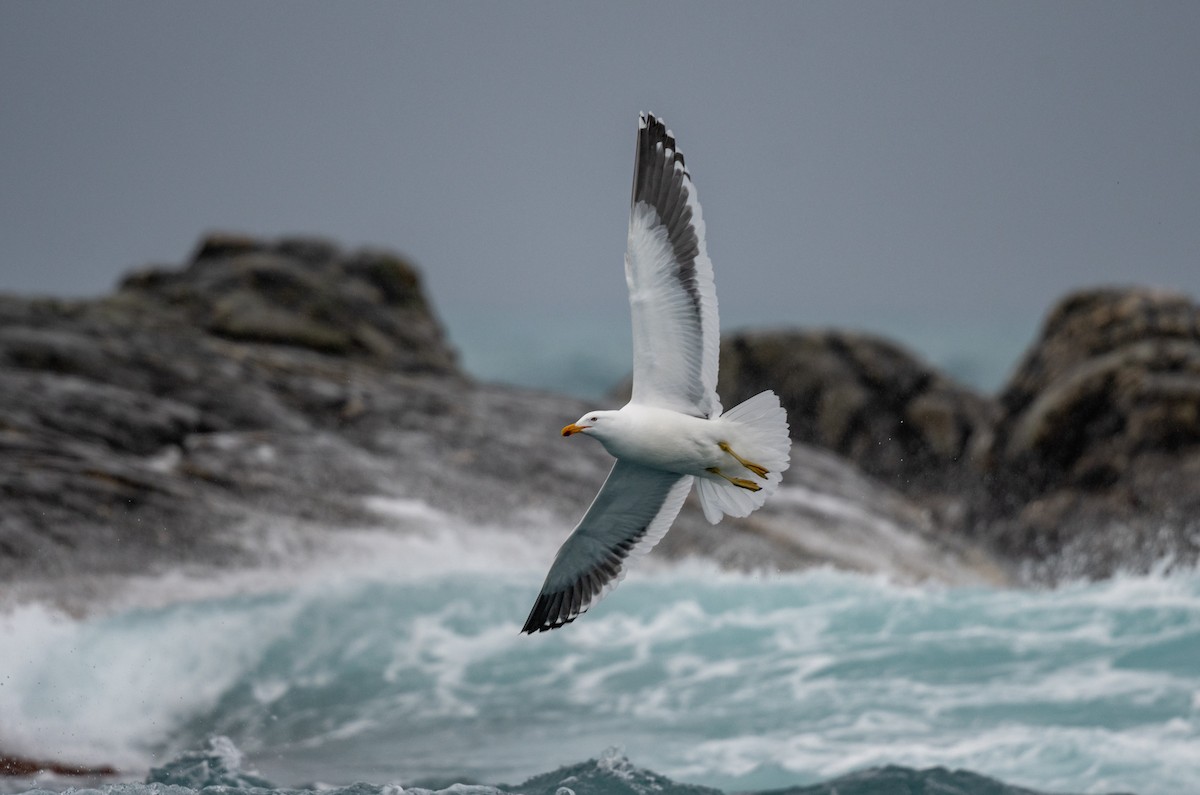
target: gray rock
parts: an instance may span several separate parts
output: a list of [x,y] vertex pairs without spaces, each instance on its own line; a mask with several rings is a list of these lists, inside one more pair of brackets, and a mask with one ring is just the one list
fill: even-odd
[[[412,268],[386,252],[343,253],[330,244],[311,240],[264,241],[213,234],[182,269],[149,268],[126,278],[117,294],[94,301],[39,301],[0,296],[0,518],[0,579],[8,592],[67,599],[53,581],[62,576],[74,581],[72,609],[86,610],[92,591],[129,574],[177,567],[270,564],[335,546],[343,529],[388,528],[404,533],[404,523],[376,509],[373,497],[417,499],[484,532],[515,531],[552,540],[565,537],[605,478],[611,460],[597,444],[560,438],[558,430],[588,408],[572,398],[473,382],[460,372]],[[713,527],[689,504],[659,553],[673,557],[701,555],[741,568],[790,569],[829,561],[856,569],[885,568],[909,579],[1003,580],[1007,573],[976,546],[939,534],[929,512],[825,453],[799,445],[778,505],[747,520]]]
[[613,748],[599,758],[567,766],[531,778],[518,786],[500,785],[500,789],[530,795],[628,795],[723,795],[722,791],[707,787],[678,783],[658,773],[632,764],[629,759]]
[[[788,413],[793,439],[831,451],[923,508],[928,516],[927,533],[981,541],[996,555],[1019,566],[1025,578],[1044,583],[1079,577],[1106,577],[1118,571],[1146,571],[1160,564],[1193,565],[1200,556],[1200,309],[1183,295],[1133,288],[1084,291],[1066,297],[1050,314],[1043,330],[999,398],[985,397],[953,382],[895,344],[865,335],[834,331],[743,332],[723,339],[719,393],[729,407],[764,389],[775,389]],[[846,475],[835,479],[841,488],[854,481]]]
[[1010,785],[995,779],[965,770],[952,770],[942,767],[933,767],[920,770],[892,765],[860,770],[822,783],[760,792],[756,795],[1045,795],[1041,791]]
[[1041,579],[1069,576],[1105,576],[1119,570],[1145,570],[1165,559],[1192,566],[1200,553],[1200,308],[1183,295],[1133,288],[1083,291],[1064,298],[1049,314],[1042,332],[999,397],[1001,411],[985,467],[990,486],[988,538],[1003,554],[1023,558]]
[[793,438],[838,453],[869,474],[902,491],[919,495],[960,493],[974,476],[967,463],[990,445],[991,427],[997,412],[992,401],[949,379],[898,345],[869,335],[835,331],[742,332],[723,339],[718,390],[726,407],[734,405],[764,389],[775,389],[788,413]]
[[135,300],[146,300],[187,313],[192,323],[231,340],[284,344],[363,360],[406,372],[453,372],[455,357],[425,299],[416,270],[400,258],[387,252],[361,251],[347,255],[323,240],[285,239],[274,244],[226,235],[214,235],[201,242],[191,263],[182,271],[154,268],[131,274],[121,284],[121,293]]

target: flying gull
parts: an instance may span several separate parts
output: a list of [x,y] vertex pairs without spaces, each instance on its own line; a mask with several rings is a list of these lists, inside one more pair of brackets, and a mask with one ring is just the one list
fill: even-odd
[[762,392],[724,413],[715,390],[718,370],[719,328],[712,264],[706,252],[704,223],[692,180],[672,133],[654,115],[640,114],[625,268],[633,322],[633,376],[631,400],[619,410],[592,411],[561,430],[564,437],[579,434],[596,438],[617,460],[589,509],[560,548],[522,631],[526,633],[548,631],[573,621],[620,583],[630,558],[645,554],[666,534],[695,482],[704,516],[715,525],[725,515],[743,517],[762,505],[789,465],[790,441],[786,415],[773,391]]

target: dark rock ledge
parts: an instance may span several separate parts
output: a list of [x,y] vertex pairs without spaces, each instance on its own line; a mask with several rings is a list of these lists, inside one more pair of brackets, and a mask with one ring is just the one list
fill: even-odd
[[1200,548],[1200,308],[1183,295],[1141,288],[1084,290],[1067,296],[1052,309],[1040,334],[996,399],[981,395],[953,382],[889,341],[845,332],[757,332],[734,335],[722,343],[721,391],[728,405],[771,385],[782,395],[795,439],[827,448],[934,512],[939,526],[957,536],[979,541],[1001,558],[1019,565],[1025,578],[1038,582],[1146,571],[1157,565],[1195,566]]
[[60,776],[95,778],[102,778],[116,776],[118,772],[115,768],[106,765],[96,766],[78,765],[6,755],[0,755],[0,776],[13,777],[29,777],[48,772]]
[[[336,546],[339,529],[373,527],[404,532],[423,528],[373,509],[371,497],[413,498],[476,524],[557,539],[565,536],[602,481],[611,462],[598,444],[563,442],[557,430],[589,408],[572,398],[472,381],[461,372],[411,264],[386,252],[347,252],[320,240],[263,241],[224,234],[205,238],[183,268],[150,268],[128,275],[114,295],[90,302],[0,297],[0,597],[52,597],[72,609],[87,610],[95,588],[129,575],[177,567],[271,564]],[[825,562],[856,569],[886,568],[909,579],[1006,581],[1009,573],[982,545],[941,531],[926,508],[827,452],[798,443],[788,480],[823,500],[783,500],[746,520],[711,527],[690,504],[661,548],[663,556],[701,555],[738,568],[787,569]]]
[[[589,408],[575,399],[472,381],[461,372],[412,265],[385,251],[344,251],[325,241],[213,235],[204,240],[183,268],[148,268],[128,276],[113,295],[92,302],[0,297],[0,595],[65,597],[54,581],[71,578],[78,610],[88,606],[79,582],[183,566],[266,564],[336,546],[339,529],[373,527],[403,532],[415,529],[372,508],[371,497],[412,498],[485,527],[563,537],[602,481],[610,461],[599,445],[563,443],[556,430]],[[782,394],[796,442],[784,493],[748,519],[710,527],[690,503],[658,552],[671,557],[698,555],[741,568],[792,569],[819,563],[947,581],[1010,581],[1017,570],[1038,581],[1147,568],[1166,555],[1183,564],[1196,560],[1200,498],[1200,345],[1196,307],[1180,296],[1115,289],[1071,296],[1050,315],[1045,331],[998,399],[974,394],[887,341],[841,332],[759,332],[730,336],[723,344],[721,392],[727,406],[765,387]]]

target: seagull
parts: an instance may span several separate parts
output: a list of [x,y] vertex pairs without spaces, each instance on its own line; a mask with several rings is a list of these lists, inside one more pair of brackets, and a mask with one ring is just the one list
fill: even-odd
[[759,507],[775,489],[789,464],[791,446],[786,414],[774,392],[764,391],[724,413],[716,391],[719,345],[718,314],[712,264],[706,252],[704,224],[694,185],[672,132],[654,115],[640,113],[625,267],[633,324],[633,375],[631,400],[621,409],[591,411],[562,429],[562,436],[585,435],[597,440],[617,459],[594,501],[558,552],[521,632],[530,634],[558,628],[578,618],[620,583],[630,559],[648,553],[668,531],[695,483],[703,515],[714,525],[725,515],[743,518]]

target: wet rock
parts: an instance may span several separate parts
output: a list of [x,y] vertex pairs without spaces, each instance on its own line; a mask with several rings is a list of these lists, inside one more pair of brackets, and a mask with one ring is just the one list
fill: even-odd
[[992,425],[998,413],[993,401],[948,378],[896,344],[870,335],[836,331],[799,331],[742,332],[723,339],[718,390],[725,406],[732,406],[766,388],[775,390],[787,412],[793,439],[831,450],[890,486],[915,497],[953,519],[961,517],[965,501],[979,489],[979,476],[971,462],[991,445]]
[[653,771],[638,767],[616,749],[610,749],[599,758],[563,767],[548,773],[535,776],[518,786],[500,785],[500,790],[537,795],[637,795],[723,795],[722,791],[707,787],[679,783]]
[[757,795],[1045,795],[1040,791],[1007,784],[998,780],[965,770],[952,770],[942,767],[915,769],[892,765],[860,770],[822,783],[761,792]]
[[[459,372],[413,269],[386,252],[344,253],[320,239],[265,241],[218,234],[205,239],[183,269],[151,268],[127,278],[115,296],[90,302],[0,300],[0,489],[11,507],[0,519],[0,575],[15,579],[84,570],[117,574],[182,564],[224,565],[279,559],[329,543],[331,529],[376,526],[391,520],[370,506],[373,497],[412,498],[477,525],[563,538],[603,480],[611,461],[597,444],[564,444],[555,430],[587,408],[573,399],[471,381]],[[768,387],[781,394],[797,444],[780,494],[760,512],[713,528],[690,501],[657,552],[668,557],[704,556],[734,568],[784,570],[819,564],[953,582],[1011,580],[1014,565],[1036,582],[1149,568],[1165,558],[1187,565],[1198,557],[1200,410],[1196,308],[1185,297],[1142,290],[1106,290],[1071,295],[1049,316],[1045,331],[997,400],[961,387],[891,342],[847,332],[765,332],[737,334],[723,341],[720,392],[728,407]]]
[[1085,290],[1065,297],[1049,314],[1043,330],[998,398],[979,395],[951,381],[892,343],[868,336],[836,331],[741,332],[722,341],[720,391],[724,405],[732,405],[765,388],[775,389],[787,410],[793,438],[834,452],[930,511],[937,531],[983,541],[1003,559],[1018,563],[1027,578],[1041,582],[1077,577],[1104,577],[1119,571],[1145,571],[1165,561],[1192,566],[1200,554],[1200,309],[1185,296],[1143,288]]
[[[95,598],[80,576],[103,580],[177,567],[271,564],[338,545],[338,532],[366,528],[421,531],[379,507],[378,498],[417,500],[484,532],[519,532],[550,546],[566,536],[604,480],[612,461],[598,444],[562,439],[557,430],[588,408],[573,398],[474,382],[460,372],[412,267],[387,252],[346,252],[318,239],[263,240],[212,234],[181,269],[149,268],[127,277],[114,295],[95,301],[26,300],[0,295],[0,581],[6,591],[65,600],[52,579],[68,576],[75,584],[69,609],[86,611]],[[829,498],[819,507],[788,499],[756,518],[712,528],[690,503],[659,554],[677,557],[701,555],[741,568],[791,569],[822,561],[866,570],[881,566],[910,579],[993,580],[1001,568],[969,545],[938,537],[927,511],[822,452],[800,446],[784,487]]]
[[745,518],[726,518],[716,527],[705,521],[692,495],[671,532],[655,548],[659,554],[674,558],[698,555],[737,570],[779,572],[823,565],[866,573],[883,572],[907,582],[933,581],[950,584],[1008,584],[1014,579],[1011,568],[967,537],[949,532],[938,512],[860,471],[845,459],[813,446],[794,443],[791,464],[780,489],[762,508]]
[[[344,252],[326,241],[212,235],[181,269],[150,268],[129,276],[114,295],[94,301],[0,299],[0,580],[9,584],[80,571],[116,575],[174,566],[267,562],[330,544],[338,529],[382,526],[393,520],[371,506],[375,496],[413,499],[482,527],[564,538],[605,477],[611,461],[598,444],[564,442],[556,430],[589,408],[573,398],[474,382],[461,373],[413,268],[388,252]],[[849,332],[757,332],[724,339],[719,393],[728,407],[768,387],[781,395],[796,443],[781,493],[760,512],[713,528],[690,501],[658,552],[667,557],[703,556],[734,568],[785,570],[821,563],[918,579],[1004,582],[1016,565],[1036,582],[1150,569],[1164,559],[1191,565],[1200,551],[1200,310],[1184,296],[1140,289],[1077,292],[1059,303],[1005,390],[994,400],[963,388],[891,342]]]
[[1146,290],[1100,290],[1074,294],[1059,304],[1048,317],[1040,339],[1027,354],[998,400],[1002,409],[993,450],[995,465],[1014,477],[1023,471],[1029,489],[1036,492],[1061,483],[1081,485],[1116,480],[1136,456],[1149,451],[1177,452],[1200,444],[1200,311],[1185,296]]
[[1168,557],[1181,564],[1193,564],[1200,550],[1200,308],[1180,294],[1133,288],[1083,291],[1064,298],[1050,313],[1040,335],[997,400],[1001,411],[985,467],[991,489],[987,508],[995,518],[987,529],[992,541],[1006,554],[1020,552],[1042,576],[1101,576],[1123,569],[1143,570]]
[[132,300],[148,300],[186,312],[193,323],[231,340],[284,344],[374,362],[382,366],[410,372],[453,372],[456,359],[425,299],[416,270],[394,254],[368,250],[345,254],[326,240],[286,239],[273,243],[217,234],[201,242],[190,264],[182,270],[151,268],[126,277],[120,291]]
[[80,765],[56,761],[32,759],[19,756],[0,754],[0,777],[30,777],[45,773],[50,773],[61,776],[92,779],[116,776],[118,771],[109,765],[94,766]]
[[[225,565],[252,557],[247,550],[273,549],[278,552],[311,543],[324,524],[352,525],[376,518],[360,503],[363,493],[376,493],[383,474],[334,432],[358,399],[359,383],[382,391],[421,373],[447,393],[463,381],[437,320],[425,302],[415,270],[393,255],[374,252],[343,253],[327,242],[303,240],[264,241],[217,235],[202,241],[193,260],[182,269],[151,268],[128,277],[115,295],[96,301],[29,300],[0,296],[0,491],[6,508],[0,515],[0,580],[10,583],[77,571],[100,573],[138,572],[182,564]],[[286,539],[284,543],[262,543],[269,533]]]

